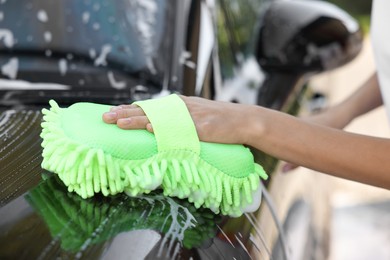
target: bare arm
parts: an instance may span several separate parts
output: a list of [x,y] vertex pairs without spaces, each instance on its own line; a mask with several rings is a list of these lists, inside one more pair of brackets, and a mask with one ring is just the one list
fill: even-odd
[[[374,109],[383,104],[376,73],[373,73],[360,87],[357,91],[337,105],[330,107],[319,113],[307,116],[303,118],[306,122],[314,123],[334,128],[341,129],[345,127],[356,118]],[[287,163],[283,165],[282,171],[287,172],[297,167],[298,165],[291,163]]]
[[[195,124],[200,140],[209,142],[228,143],[239,143],[249,145],[283,160],[336,176],[390,189],[390,139],[377,138],[349,133],[333,128],[342,128],[354,118],[380,105],[381,101],[376,76],[373,76],[354,94],[343,103],[323,114],[324,118],[311,121],[301,119],[276,111],[257,106],[253,106],[213,101],[195,97],[182,97],[188,108]],[[146,128],[152,132],[152,127],[140,108],[133,106],[122,106],[103,115],[103,120],[108,123],[117,123],[119,127],[126,129]],[[324,119],[329,120],[323,125]]]
[[262,120],[254,121],[252,127],[258,130],[246,134],[251,137],[247,143],[255,147],[283,160],[336,176],[369,184],[385,188],[390,189],[390,161],[388,157],[390,154],[390,140],[354,134],[343,131],[305,122],[303,120],[273,111],[258,108],[258,111],[253,111],[253,116],[256,114],[262,116]]
[[363,83],[359,89],[346,99],[342,102],[334,106],[329,108],[322,112],[306,118],[308,121],[335,128],[342,129],[347,125],[354,119],[378,107],[383,104],[376,72],[369,79]]

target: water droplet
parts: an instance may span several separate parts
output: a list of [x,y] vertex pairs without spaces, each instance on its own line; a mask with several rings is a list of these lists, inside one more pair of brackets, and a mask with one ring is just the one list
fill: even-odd
[[[85,80],[84,79],[80,79],[78,82],[78,84],[82,86],[85,85]],[[93,233],[92,236],[96,236],[96,233]]]
[[87,24],[89,22],[90,16],[89,12],[84,12],[82,15],[82,19],[84,24]]
[[93,5],[93,10],[96,11],[100,10],[100,4],[96,3]]
[[91,48],[90,50],[89,48],[89,54],[91,58],[95,58],[96,56],[96,50]]
[[100,28],[100,24],[98,23],[94,23],[93,26],[94,31],[95,30],[99,30]]
[[39,10],[37,14],[37,16],[38,20],[44,23],[46,23],[48,21],[48,17],[46,11],[42,10]]
[[44,38],[46,42],[51,42],[52,38],[52,36],[51,32],[47,31],[45,32],[44,33]]

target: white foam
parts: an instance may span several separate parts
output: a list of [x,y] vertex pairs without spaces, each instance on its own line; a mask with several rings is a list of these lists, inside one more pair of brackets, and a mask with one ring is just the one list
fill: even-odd
[[154,190],[159,187],[162,183],[162,180],[163,176],[161,175],[159,176],[154,178],[152,182],[148,185],[144,185],[146,186],[144,188],[148,190]]
[[[166,233],[161,243],[158,253],[158,257],[161,257],[163,249],[168,242],[168,247],[167,252],[172,252],[173,247],[178,240],[181,244],[184,239],[184,234],[186,230],[195,226],[196,220],[195,218],[188,209],[177,203],[170,197],[165,197],[164,201],[165,199],[169,203],[170,207],[170,213],[167,217],[165,223],[170,216],[172,221],[168,231]],[[178,249],[179,244],[176,244],[173,255],[171,255],[171,259],[176,259],[178,254]]]
[[110,51],[111,51],[112,47],[110,44],[106,44],[102,46],[102,49],[100,54],[95,60],[94,65],[97,66],[105,66],[107,63],[106,58]]
[[9,77],[9,78],[14,79],[16,78],[18,69],[18,59],[16,58],[11,58],[8,63],[4,64],[1,69],[2,74]]
[[8,110],[4,112],[3,112],[0,117],[0,127],[1,127],[7,123],[13,114],[17,113],[16,112],[15,110]]
[[59,69],[62,76],[64,76],[66,74],[67,70],[67,63],[66,59],[60,59],[58,65],[59,65]]
[[122,81],[116,81],[114,77],[114,75],[112,71],[109,71],[107,74],[110,84],[113,88],[120,90],[120,89],[124,89],[126,86],[126,82]]
[[3,40],[4,44],[7,48],[12,48],[15,43],[14,36],[13,38],[13,34],[10,30],[6,29],[0,29],[0,40]]
[[[247,200],[243,199],[244,201],[241,202],[243,206],[241,209],[242,212],[247,213],[253,212],[257,210],[260,207],[262,195],[262,190],[261,185],[258,185],[258,187],[256,190],[252,191],[252,199],[253,199],[252,203],[249,204],[245,201]],[[246,198],[245,197],[243,194],[242,197],[242,198]]]
[[0,90],[69,90],[70,86],[54,83],[33,83],[21,80],[16,80],[0,79]]

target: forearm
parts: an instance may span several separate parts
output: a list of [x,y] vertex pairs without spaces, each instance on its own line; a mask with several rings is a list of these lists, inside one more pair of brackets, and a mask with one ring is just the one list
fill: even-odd
[[274,111],[262,108],[253,108],[251,115],[259,120],[252,120],[252,126],[247,128],[254,130],[245,134],[250,137],[246,142],[247,144],[283,160],[336,176],[390,189],[390,160],[387,158],[390,154],[390,141],[386,139],[358,135],[314,124],[308,123],[300,119]]
[[343,129],[347,125],[354,119],[359,116],[364,114],[376,108],[383,104],[382,99],[376,74],[375,72],[367,81],[365,81],[357,91],[343,101],[336,105],[331,107],[320,113],[312,116],[307,117],[306,120],[313,123],[317,123],[328,126],[334,128]]
[[350,110],[352,119],[364,114],[378,107],[383,104],[382,98],[376,73],[374,73],[356,92],[347,99],[344,103],[346,103]]

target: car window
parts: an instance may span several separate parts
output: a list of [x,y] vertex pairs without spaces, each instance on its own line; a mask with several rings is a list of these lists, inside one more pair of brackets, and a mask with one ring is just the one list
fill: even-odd
[[[1,77],[11,79],[25,79],[31,81],[44,81],[48,79],[47,75],[40,78],[27,77],[23,72],[27,70],[43,74],[49,70],[56,70],[58,75],[65,76],[72,71],[78,71],[86,67],[113,68],[125,73],[142,73],[144,79],[160,83],[167,68],[165,60],[170,47],[164,42],[170,39],[168,29],[172,21],[169,17],[168,5],[174,5],[168,1],[149,0],[145,1],[130,1],[82,0],[43,1],[39,0],[20,0],[18,1],[2,1],[0,8],[0,55]],[[57,76],[48,80],[60,83],[62,78]],[[87,72],[78,82],[81,85],[87,76]],[[105,77],[110,78],[113,74],[105,73]],[[52,64],[46,66],[47,62]]]
[[218,0],[217,17],[217,22],[219,46],[219,55],[222,73],[223,78],[229,78],[233,76],[235,66],[241,63],[244,58],[253,52],[253,48],[257,35],[256,29],[259,22],[259,15],[261,11],[261,8],[267,0]]

